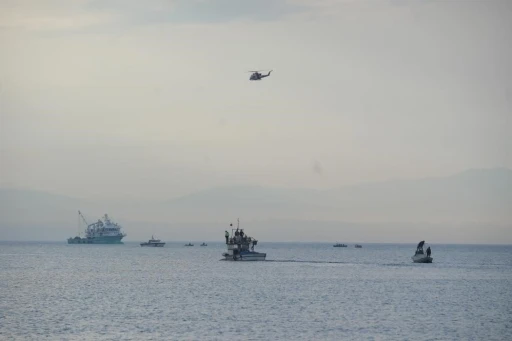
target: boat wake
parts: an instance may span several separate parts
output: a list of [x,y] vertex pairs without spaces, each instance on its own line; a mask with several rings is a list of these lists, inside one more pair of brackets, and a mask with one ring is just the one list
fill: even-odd
[[[321,264],[350,264],[346,262],[332,261],[317,261],[299,260],[265,260],[265,262],[287,263],[302,263]],[[226,259],[220,259],[222,261]]]

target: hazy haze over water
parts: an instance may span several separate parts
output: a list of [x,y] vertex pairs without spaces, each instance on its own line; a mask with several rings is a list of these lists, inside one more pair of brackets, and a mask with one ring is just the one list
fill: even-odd
[[[148,5],[135,1],[67,1],[5,0],[0,4],[0,188],[28,190],[26,197],[1,192],[0,239],[61,239],[75,232],[76,210],[82,209],[92,221],[107,212],[128,227],[130,239],[137,240],[155,232],[172,239],[189,238],[197,227],[213,241],[228,222],[239,216],[246,222],[273,230],[280,225],[297,226],[304,220],[311,222],[304,230],[297,229],[292,240],[314,240],[309,232],[323,220],[330,224],[380,224],[385,230],[407,225],[396,232],[376,234],[367,226],[352,240],[407,241],[425,231],[429,240],[456,242],[512,242],[510,206],[507,181],[468,193],[455,191],[445,196],[409,196],[376,191],[365,198],[390,198],[391,203],[410,202],[401,212],[378,201],[347,202],[343,197],[326,209],[325,198],[315,203],[314,195],[301,189],[337,190],[341,186],[393,180],[418,180],[434,177],[449,177],[470,169],[512,169],[511,62],[512,3],[508,1],[334,1],[283,0],[153,1]],[[162,204],[198,192],[234,186],[292,189],[301,203],[284,201],[278,192],[275,207],[271,191],[257,193],[238,189],[214,198],[218,216],[194,202],[184,210]],[[249,69],[274,69],[272,76],[261,82],[249,82]],[[33,190],[71,198],[41,199]],[[335,229],[323,226],[320,234],[324,241]],[[236,207],[233,196],[246,198]]]

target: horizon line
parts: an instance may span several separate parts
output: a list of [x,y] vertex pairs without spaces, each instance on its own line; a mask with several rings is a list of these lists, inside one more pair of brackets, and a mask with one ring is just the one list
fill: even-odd
[[[486,246],[512,246],[512,243],[507,244],[493,243],[448,243],[444,242],[440,243],[436,242],[426,242],[426,244],[434,245],[464,245],[469,246],[473,245]],[[418,242],[342,242],[343,244],[374,245],[416,245]],[[68,245],[66,240],[0,240],[0,243],[60,243]],[[267,241],[263,243],[276,244],[284,243],[287,244],[333,244],[333,241]],[[220,241],[204,240],[200,241],[192,240],[174,240],[172,241],[165,241],[165,243],[187,243],[191,242],[196,243],[200,242],[225,244],[225,241]],[[78,245],[105,245],[109,246],[114,245],[120,245],[136,243],[140,243],[140,240],[132,240],[128,241],[123,241],[122,244],[75,244]]]

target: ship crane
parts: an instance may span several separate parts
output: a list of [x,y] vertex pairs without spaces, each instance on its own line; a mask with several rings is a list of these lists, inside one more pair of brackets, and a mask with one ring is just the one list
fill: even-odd
[[79,210],[78,213],[81,218],[85,224],[87,228],[86,229],[86,235],[88,236],[92,229],[93,231],[94,229],[96,224],[95,223],[91,224],[88,224],[88,223],[83,215]]
[[77,231],[77,235],[79,236],[81,235],[80,230],[80,217],[83,220],[87,227],[88,225],[88,224],[86,220],[85,219],[85,218],[80,211],[79,209],[78,212],[79,216],[78,218]]
[[86,220],[85,218],[79,210],[78,212],[79,216],[80,216],[86,225],[87,227],[89,225]]

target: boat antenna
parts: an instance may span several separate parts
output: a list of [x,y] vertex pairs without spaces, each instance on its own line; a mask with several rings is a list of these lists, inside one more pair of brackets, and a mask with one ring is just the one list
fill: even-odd
[[239,228],[239,218],[237,218],[237,228]]

